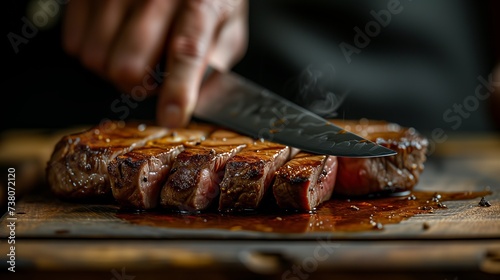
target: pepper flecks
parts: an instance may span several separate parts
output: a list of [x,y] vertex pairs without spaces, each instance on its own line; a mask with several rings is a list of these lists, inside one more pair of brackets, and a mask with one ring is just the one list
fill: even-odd
[[482,197],[479,203],[478,204],[479,206],[484,207],[490,207],[491,205],[491,203],[484,198],[486,197]]

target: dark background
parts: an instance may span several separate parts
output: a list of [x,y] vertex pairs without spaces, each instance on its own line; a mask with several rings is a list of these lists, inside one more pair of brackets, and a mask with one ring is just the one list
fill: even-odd
[[[493,131],[493,124],[489,115],[488,100],[480,102],[480,106],[456,128],[443,119],[443,113],[473,94],[480,76],[487,78],[495,64],[493,44],[494,33],[491,27],[491,11],[487,1],[401,1],[402,12],[392,16],[390,23],[380,31],[360,53],[352,55],[352,63],[347,63],[339,46],[343,42],[353,45],[354,27],[364,28],[367,23],[374,20],[370,12],[386,9],[388,1],[303,1],[276,0],[272,1],[250,1],[249,30],[249,46],[246,56],[234,67],[234,71],[304,106],[310,106],[312,101],[325,98],[325,91],[337,97],[349,91],[341,106],[335,106],[324,102],[330,117],[383,119],[414,127],[425,133],[439,127],[447,131]],[[121,116],[111,109],[111,104],[122,94],[110,84],[85,69],[62,51],[60,41],[60,21],[64,5],[52,25],[47,24],[15,52],[8,38],[8,33],[22,35],[23,17],[30,19],[30,7],[37,7],[37,1],[10,1],[9,1],[4,18],[5,68],[1,129],[18,128],[57,128],[82,124],[94,124],[105,118],[116,119]],[[304,87],[310,80],[304,80],[304,69],[311,65],[331,65],[335,70],[333,75],[327,75],[326,88]],[[129,119],[155,119],[155,97],[141,102],[137,108],[130,110]]]

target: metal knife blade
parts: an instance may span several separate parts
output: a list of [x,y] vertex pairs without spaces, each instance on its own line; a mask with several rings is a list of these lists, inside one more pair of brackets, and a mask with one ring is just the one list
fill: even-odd
[[313,153],[347,157],[375,157],[396,155],[396,152],[352,133],[348,132],[319,116],[233,72],[220,72],[212,68],[211,73],[207,74],[201,87],[198,101],[194,111],[194,117],[226,127],[243,134],[259,139],[263,139],[297,148],[301,150]]

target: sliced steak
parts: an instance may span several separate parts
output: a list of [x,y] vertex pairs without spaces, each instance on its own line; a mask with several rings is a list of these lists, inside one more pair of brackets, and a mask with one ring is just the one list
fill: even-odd
[[118,156],[130,151],[135,148],[143,146],[147,141],[161,137],[167,133],[167,129],[135,123],[111,122],[103,125],[97,126],[83,132],[65,136],[57,143],[46,168],[46,177],[52,191],[57,196],[61,198],[90,198],[105,197],[111,195],[111,189],[107,169],[109,162]]
[[337,159],[333,156],[319,155],[303,152],[299,152],[293,159],[289,161],[276,172],[276,177],[272,188],[274,196],[279,207],[285,209],[292,209],[302,211],[313,211],[323,202],[331,198],[333,192],[337,171]]
[[268,188],[274,178],[275,171],[285,163],[289,159],[290,153],[290,147],[266,141],[259,141],[249,146],[242,151],[234,156],[227,162],[224,177],[220,186],[219,211],[227,211],[253,210],[257,208]]
[[246,146],[252,143],[252,139],[230,131],[222,130],[218,130],[212,134],[209,138],[195,146],[187,146],[185,150],[178,155],[173,165],[166,183],[161,190],[161,206],[165,208],[176,210],[183,212],[195,212],[206,209],[219,195],[219,185],[224,174],[224,169],[227,161]]
[[375,121],[363,119],[359,121],[349,121],[333,120],[333,123],[345,129],[397,152],[397,155],[385,157],[367,158],[348,158],[338,157],[339,164],[338,173],[334,193],[342,195],[364,195],[383,192],[397,192],[411,190],[418,183],[419,177],[424,168],[424,163],[426,159],[426,153],[428,145],[428,140],[412,128],[402,127],[396,124],[383,121]]
[[156,140],[150,141],[142,147],[117,157],[109,164],[108,169],[113,196],[118,203],[122,206],[138,209],[150,209],[154,208],[158,205],[160,192],[161,188],[165,182],[173,162],[177,155],[184,150],[184,143],[189,142],[198,142],[204,139],[213,130],[213,126],[208,125],[204,126],[197,125],[193,128],[170,130],[169,135]]

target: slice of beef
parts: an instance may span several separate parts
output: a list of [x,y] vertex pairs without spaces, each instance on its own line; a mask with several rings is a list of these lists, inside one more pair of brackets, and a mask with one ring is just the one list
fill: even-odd
[[231,211],[252,210],[256,209],[267,191],[269,186],[274,178],[275,171],[285,163],[289,158],[291,149],[287,146],[266,141],[259,141],[247,147],[242,151],[234,156],[227,162],[224,177],[221,183],[220,187],[219,210],[228,212]]
[[205,209],[219,196],[219,185],[224,174],[224,169],[227,161],[246,146],[252,143],[252,139],[230,131],[222,130],[218,130],[212,134],[209,138],[195,146],[187,146],[185,150],[179,154],[174,162],[167,181],[161,191],[161,207],[183,212],[197,212]]
[[318,155],[304,152],[300,152],[277,171],[275,181],[272,188],[274,196],[279,207],[285,209],[292,209],[302,211],[313,211],[323,202],[331,198],[333,192],[337,171],[337,158],[334,156]]
[[150,141],[142,147],[117,157],[109,163],[108,169],[113,196],[118,203],[122,206],[137,209],[151,209],[156,207],[159,202],[159,196],[161,188],[165,182],[173,162],[177,155],[184,150],[184,143],[189,142],[198,142],[202,140],[213,130],[213,126],[208,126],[192,125],[186,129],[178,129],[170,131],[169,135],[156,140]]
[[354,158],[338,157],[339,162],[338,173],[334,192],[337,194],[351,196],[388,192],[389,193],[410,190],[418,183],[419,177],[424,168],[424,163],[426,159],[426,153],[428,145],[428,140],[414,129],[383,121],[379,121],[362,119],[358,121],[332,120],[336,125],[397,152],[397,155],[385,157],[365,158]]
[[52,191],[58,197],[68,199],[110,197],[111,189],[107,169],[109,162],[118,156],[130,151],[135,148],[143,146],[147,141],[161,137],[167,133],[167,129],[138,123],[107,122],[83,132],[65,136],[57,143],[46,168],[46,177]]

